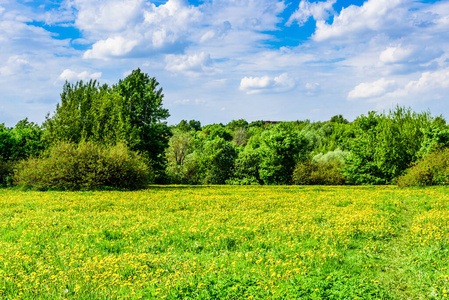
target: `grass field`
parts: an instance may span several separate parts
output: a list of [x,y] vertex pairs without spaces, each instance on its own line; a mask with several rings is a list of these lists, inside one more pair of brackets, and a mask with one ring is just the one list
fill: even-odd
[[26,192],[0,189],[0,299],[112,299],[116,298],[151,299],[445,299],[449,293],[449,188],[401,189],[394,187],[329,187],[273,186],[244,187],[238,186],[204,186],[190,187],[156,186],[147,190],[132,192]]

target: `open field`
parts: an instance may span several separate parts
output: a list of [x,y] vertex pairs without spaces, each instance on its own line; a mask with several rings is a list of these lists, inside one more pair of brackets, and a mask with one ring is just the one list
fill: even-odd
[[0,190],[0,299],[109,299],[113,298],[228,299],[444,299],[449,293],[449,188],[401,189],[394,187],[341,187],[261,186],[253,187],[231,186],[204,186],[190,187],[156,186],[147,190],[132,192],[24,192],[12,190]]

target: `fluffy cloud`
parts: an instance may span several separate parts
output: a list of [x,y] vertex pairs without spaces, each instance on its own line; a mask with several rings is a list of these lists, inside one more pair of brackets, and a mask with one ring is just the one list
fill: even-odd
[[118,36],[113,38],[109,38],[105,40],[102,40],[94,44],[91,50],[88,50],[84,53],[83,58],[107,59],[111,57],[121,57],[127,54],[133,50],[133,48],[140,42],[137,40],[132,40],[126,39],[120,36]]
[[75,24],[89,37],[95,41],[91,49],[85,52],[83,58],[107,59],[113,57],[124,57],[135,51],[137,56],[148,55],[155,52],[164,50],[177,45],[182,48],[189,37],[194,24],[201,20],[202,14],[197,7],[190,6],[184,0],[169,0],[165,4],[157,6],[142,0],[130,1],[109,1],[106,5],[104,2],[81,0],[74,0],[75,4],[79,11]]
[[320,91],[320,84],[315,82],[316,83],[306,83],[305,88],[307,97],[308,96],[312,96],[316,95],[317,92]]
[[386,80],[385,77],[373,82],[362,83],[356,86],[353,90],[348,93],[348,99],[353,99],[368,98],[379,97],[384,95],[388,92],[393,90],[396,85],[396,81],[392,80]]
[[445,68],[437,71],[431,72],[423,72],[418,80],[414,80],[409,82],[403,87],[391,93],[391,96],[396,97],[407,97],[411,95],[415,95],[430,94],[434,95],[443,90],[443,94],[447,95],[449,87],[449,68]]
[[241,79],[240,86],[240,90],[244,91],[248,94],[254,94],[259,93],[264,91],[267,92],[274,92],[278,93],[287,91],[291,89],[295,86],[295,82],[286,72],[276,77],[267,76],[259,77],[245,77]]
[[449,91],[449,68],[445,68],[440,70],[432,72],[425,72],[421,73],[418,79],[404,82],[400,84],[395,80],[389,80],[382,78],[376,81],[367,83],[362,83],[355,87],[348,95],[348,99],[375,98],[377,102],[387,101],[389,104],[393,98],[398,101],[402,101],[411,97],[416,101],[415,97],[419,97],[419,101],[427,101],[433,98],[439,98],[443,95],[447,95]]
[[350,39],[356,37],[364,37],[369,31],[376,32],[381,31],[398,33],[404,30],[404,27],[408,25],[405,15],[408,9],[401,7],[405,0],[369,0],[360,7],[352,5],[342,10],[339,15],[335,16],[332,24],[328,24],[323,20],[318,20],[316,24],[317,28],[313,38],[317,41],[321,41],[334,38],[345,39]]
[[249,0],[245,1],[233,0],[216,0],[204,6],[205,19],[208,25],[217,26],[221,26],[224,22],[228,22],[236,30],[252,30],[259,31],[276,30],[278,25],[282,20],[278,15],[284,11],[286,7],[284,1],[274,0]]
[[192,55],[175,55],[171,54],[165,56],[166,66],[166,70],[176,73],[183,73],[195,76],[201,74],[214,74],[219,71],[213,67],[213,61],[210,56],[210,55],[203,52]]
[[58,79],[62,81],[73,81],[94,79],[98,79],[101,78],[102,74],[101,72],[90,73],[86,71],[78,72],[76,72],[70,69],[65,69],[60,75]]
[[143,0],[124,1],[124,0],[103,1],[93,0],[74,0],[73,5],[78,11],[77,17],[75,22],[76,26],[88,34],[88,35],[99,36],[106,32],[119,32],[135,25],[138,21],[142,19]]
[[449,88],[449,69],[447,68],[438,71],[432,72],[424,72],[418,81],[412,81],[407,85],[407,89],[411,89],[415,90],[426,91],[435,88]]
[[292,14],[287,23],[287,25],[291,25],[293,22],[297,22],[301,26],[308,21],[309,18],[312,17],[316,20],[327,20],[333,11],[333,6],[336,2],[336,0],[328,0],[324,2],[320,2],[312,3],[306,0],[302,0],[299,5],[299,8]]
[[407,61],[413,53],[412,49],[403,48],[399,47],[389,47],[386,49],[381,53],[379,58],[381,62],[386,64],[402,62]]
[[9,57],[5,65],[1,67],[0,68],[0,75],[5,76],[9,76],[26,72],[30,69],[31,69],[31,66],[29,62],[25,56],[18,55],[14,55],[10,57]]
[[432,47],[428,47],[420,45],[409,45],[405,47],[401,46],[387,47],[379,56],[380,63],[387,64],[422,63],[426,63],[437,58],[442,55],[444,51],[440,49],[436,49]]

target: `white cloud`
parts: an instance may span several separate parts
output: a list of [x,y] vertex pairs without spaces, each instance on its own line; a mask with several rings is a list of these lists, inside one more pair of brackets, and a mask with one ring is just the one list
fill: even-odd
[[267,92],[274,92],[278,93],[287,91],[291,89],[295,86],[295,82],[286,72],[276,77],[267,76],[257,77],[245,77],[241,79],[240,86],[240,90],[244,91],[248,94],[254,94],[259,93],[264,91]]
[[257,31],[275,30],[277,29],[276,25],[283,21],[278,15],[284,11],[286,7],[284,1],[274,0],[249,0],[245,1],[235,0],[216,0],[204,6],[204,10],[208,25],[221,27],[223,23],[228,22],[231,27],[235,30],[239,30],[246,31],[246,30]]
[[116,37],[98,41],[98,42],[93,45],[91,50],[87,50],[82,57],[88,59],[90,58],[99,59],[107,59],[111,57],[120,57],[125,55],[132,51],[133,49],[139,42],[138,40],[128,40],[120,36],[116,36]]
[[268,76],[264,76],[262,77],[246,77],[242,78],[240,85],[240,89],[243,90],[254,89],[265,88],[269,86],[273,79]]
[[288,26],[295,22],[297,22],[301,26],[308,21],[309,18],[312,17],[316,20],[327,20],[333,11],[333,6],[336,2],[336,0],[328,0],[324,2],[320,2],[312,3],[306,0],[302,0],[299,4],[299,8],[291,15],[287,23]]
[[31,66],[29,62],[25,56],[18,55],[14,55],[9,57],[5,65],[1,67],[0,68],[0,75],[5,76],[17,75],[21,73],[26,72],[30,69],[31,69]]
[[177,73],[184,73],[188,75],[208,74],[210,75],[219,71],[211,65],[213,65],[213,61],[210,56],[210,55],[203,52],[192,55],[175,55],[171,54],[165,56],[166,66],[166,70]]
[[379,58],[381,62],[386,64],[402,62],[408,60],[413,52],[411,49],[406,49],[399,47],[389,47],[381,53]]
[[320,84],[315,82],[316,83],[312,83],[308,82],[305,86],[307,96],[311,96],[316,95],[317,92],[320,91]]
[[404,15],[408,10],[401,7],[405,0],[369,0],[360,7],[353,5],[343,9],[339,15],[335,16],[332,24],[328,24],[323,20],[317,20],[316,24],[317,28],[313,37],[317,41],[322,41],[334,38],[338,38],[347,40],[355,36],[362,38],[366,38],[366,33],[371,31],[376,32],[380,31],[387,32],[399,32],[404,30],[404,26],[408,26],[407,19]]
[[169,0],[165,4],[157,6],[144,0],[126,1],[113,0],[106,3],[102,1],[73,0],[75,6],[78,10],[75,25],[82,30],[86,38],[94,42],[92,49],[87,50],[83,57],[87,58],[108,59],[112,57],[122,57],[128,55],[132,52],[139,56],[146,55],[148,56],[157,51],[176,51],[184,48],[196,24],[203,17],[199,9],[182,0]]
[[388,65],[389,64],[425,64],[440,57],[445,52],[441,49],[438,49],[432,46],[428,47],[425,45],[409,45],[405,47],[402,46],[388,47],[379,55],[379,59],[381,63]]
[[90,73],[86,71],[78,72],[76,72],[70,69],[65,69],[60,75],[58,79],[62,81],[73,81],[94,79],[98,79],[101,78],[102,74],[101,72]]
[[[411,81],[407,83],[404,87],[395,91],[391,96],[400,97],[404,97],[412,95],[418,95],[432,93],[432,94],[436,93],[440,90],[449,88],[449,68],[445,68],[437,71],[431,72],[423,72],[418,80]],[[447,89],[444,94],[446,94],[449,92]]]
[[362,83],[357,85],[354,89],[350,91],[348,95],[348,99],[372,98],[382,96],[393,89],[396,85],[396,81],[392,80],[387,80],[384,78],[382,78],[374,82]]
[[75,22],[76,26],[90,35],[94,35],[96,36],[104,32],[119,32],[135,24],[140,20],[143,7],[143,0],[134,0],[130,1],[122,0],[103,1],[95,0],[73,0],[72,3],[78,11],[77,17]]
[[449,92],[449,67],[432,72],[423,72],[417,80],[406,81],[399,84],[399,82],[395,80],[387,80],[383,78],[374,82],[358,84],[348,95],[348,99],[372,98],[379,103],[391,103],[392,101],[405,102],[403,101],[423,102],[438,98],[440,98]]

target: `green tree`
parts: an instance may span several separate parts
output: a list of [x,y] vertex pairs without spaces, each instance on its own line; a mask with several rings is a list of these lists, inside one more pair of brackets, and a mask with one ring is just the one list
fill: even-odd
[[383,184],[390,183],[393,179],[398,177],[409,167],[411,163],[417,160],[419,151],[424,137],[422,129],[431,126],[433,119],[428,112],[418,113],[412,112],[411,109],[398,107],[393,111],[391,111],[387,114],[378,114],[371,112],[366,116],[362,115],[354,121],[356,136],[352,141],[349,147],[351,154],[345,160],[344,174],[351,184]]
[[47,116],[44,126],[46,132],[45,137],[49,142],[68,141],[78,143],[82,141],[90,141],[113,145],[124,141],[132,150],[140,152],[147,159],[151,161],[157,179],[162,179],[165,167],[165,158],[164,151],[167,146],[171,132],[164,121],[169,115],[168,110],[162,107],[163,94],[158,82],[153,78],[137,69],[124,79],[119,81],[116,85],[110,87],[106,85],[100,86],[95,80],[84,83],[80,81],[75,84],[65,83],[61,95],[61,103],[57,104],[55,113],[51,116]]
[[197,131],[201,130],[201,123],[200,121],[192,120],[189,121],[185,120],[181,120],[179,124],[175,126],[176,130],[181,131],[186,131],[184,132],[190,131],[192,130]]
[[15,148],[15,144],[16,142],[11,132],[11,129],[6,127],[4,124],[0,124],[0,156],[4,162],[5,161],[13,158],[13,149]]
[[204,184],[224,184],[232,177],[234,170],[234,162],[237,156],[237,152],[232,143],[221,137],[217,137],[214,139],[205,141],[201,148],[199,155],[199,171],[201,175],[201,182]]
[[122,99],[122,105],[121,109],[124,122],[122,130],[124,131],[125,137],[131,137],[133,140],[127,140],[132,150],[136,150],[142,153],[151,160],[155,171],[160,177],[163,173],[166,161],[164,153],[165,149],[168,145],[168,141],[171,133],[166,123],[160,122],[169,117],[169,111],[162,106],[163,97],[162,88],[159,88],[159,84],[154,77],[150,77],[139,69],[137,69],[124,79],[119,82],[114,88],[118,92]]
[[259,171],[261,180],[266,184],[291,184],[293,171],[297,162],[305,159],[308,152],[308,140],[302,135],[295,131],[290,127],[281,123],[271,127],[271,129],[263,132],[260,137],[261,143],[260,148],[262,160],[260,164],[260,169]]
[[343,115],[339,114],[341,115],[336,115],[331,118],[330,121],[332,123],[346,124],[349,123],[348,120],[346,120],[343,116]]
[[260,164],[262,160],[262,155],[260,149],[255,149],[251,147],[247,147],[242,151],[240,151],[234,165],[234,173],[232,179],[227,182],[231,184],[250,185],[254,185],[263,184],[263,180],[261,180],[259,172],[260,170]]
[[196,176],[192,176],[195,171],[195,167],[192,171],[192,169],[195,165],[191,155],[195,149],[195,141],[193,131],[176,131],[170,139],[165,152],[167,162],[166,173],[170,182],[173,183],[184,183],[182,184],[196,183]]
[[92,105],[101,92],[105,92],[106,87],[101,91],[99,84],[95,81],[91,80],[86,83],[82,81],[72,84],[65,82],[61,95],[61,103],[56,104],[56,110],[52,116],[48,115],[44,123],[45,135],[45,139],[51,143],[61,141],[69,141],[77,143],[84,139],[91,139],[93,127],[97,120],[93,119],[91,108],[96,107]]

